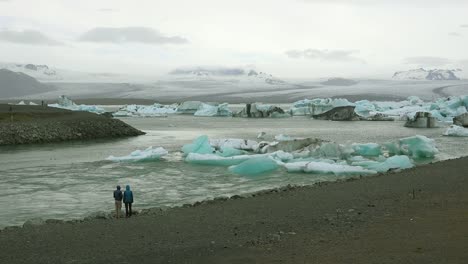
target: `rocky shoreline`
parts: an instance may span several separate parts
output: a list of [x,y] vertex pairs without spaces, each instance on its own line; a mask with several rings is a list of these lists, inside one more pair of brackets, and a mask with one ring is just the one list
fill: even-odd
[[0,145],[12,145],[42,143],[60,142],[74,140],[83,140],[125,137],[142,135],[145,133],[119,120],[100,115],[86,112],[75,112],[67,110],[38,106],[14,106],[11,111],[9,105],[0,105]]
[[278,189],[262,191],[251,195],[226,197],[173,208],[156,208],[143,210],[135,217],[119,219],[109,219],[109,213],[98,213],[83,220],[63,221],[58,220],[30,221],[22,228],[16,227],[4,228],[0,233],[0,263],[105,263],[117,260],[128,263],[325,263],[466,263],[468,256],[465,246],[468,241],[468,231],[466,227],[468,200],[466,172],[468,168],[467,157],[419,166],[399,172],[388,173],[377,176],[331,183],[320,183],[313,186],[288,186]]

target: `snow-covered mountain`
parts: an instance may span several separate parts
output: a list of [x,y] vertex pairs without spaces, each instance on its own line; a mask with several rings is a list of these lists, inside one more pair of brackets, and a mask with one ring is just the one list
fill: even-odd
[[414,69],[412,70],[395,72],[392,79],[403,80],[461,80],[454,74],[462,70],[458,69],[452,70],[440,69],[436,69],[428,70],[421,68],[419,69]]
[[205,81],[209,80],[216,81],[228,81],[242,83],[249,83],[273,85],[278,85],[285,84],[285,81],[275,77],[272,75],[265,72],[253,70],[253,69],[236,68],[220,67],[190,67],[186,68],[179,68],[174,70],[169,73],[169,78],[173,78],[194,81]]
[[114,83],[127,82],[145,79],[144,77],[121,74],[105,73],[91,73],[74,71],[56,68],[48,65],[27,64],[11,63],[0,63],[0,69],[5,69],[11,71],[25,74],[41,82],[58,82],[81,83],[91,82],[94,83]]

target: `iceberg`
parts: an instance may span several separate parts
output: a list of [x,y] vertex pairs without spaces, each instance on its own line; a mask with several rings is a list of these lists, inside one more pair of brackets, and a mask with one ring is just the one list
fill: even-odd
[[394,156],[390,157],[384,161],[379,162],[379,161],[366,160],[353,162],[351,165],[354,166],[360,166],[365,168],[371,170],[379,172],[386,172],[392,169],[406,169],[411,168],[414,166],[408,156],[401,155],[399,156]]
[[63,95],[59,97],[58,102],[57,104],[50,104],[47,106],[58,108],[65,109],[73,111],[82,111],[95,113],[100,114],[104,113],[106,111],[102,108],[94,105],[79,105],[75,104],[72,100],[67,97]]
[[366,144],[353,144],[352,147],[355,152],[356,153],[361,156],[378,156],[382,154],[381,146],[379,144],[373,143],[368,143]]
[[196,116],[208,116],[206,117],[219,116],[228,117],[232,116],[232,114],[231,110],[229,110],[227,102],[219,105],[212,105],[204,103],[201,103],[198,109],[194,114]]
[[247,160],[237,165],[229,167],[229,171],[236,174],[241,175],[246,175],[251,176],[263,174],[277,170],[279,167],[277,163],[273,160],[267,157],[258,157],[260,158],[255,158]]
[[185,161],[190,163],[197,164],[205,165],[224,166],[230,166],[239,164],[250,159],[261,157],[265,157],[268,156],[263,154],[251,155],[239,155],[227,157],[220,156],[216,154],[205,154],[193,153],[189,153],[185,159]]
[[324,99],[320,98],[310,100],[306,99],[295,102],[289,112],[293,115],[319,115],[323,113],[327,112],[337,107],[351,106],[355,106],[355,104],[350,102],[346,99],[337,98],[337,99],[328,98]]
[[430,139],[424,136],[416,135],[416,136],[404,138],[399,140],[400,148],[402,154],[409,156],[415,159],[420,158],[432,158],[438,153],[438,149],[435,147],[435,143],[433,139]]
[[352,166],[343,164],[339,164],[326,162],[317,162],[311,161],[313,162],[298,162],[286,163],[285,166],[288,172],[303,172],[315,174],[323,174],[346,175],[368,175],[377,173],[376,171],[363,168],[359,166]]
[[211,146],[217,149],[221,149],[224,147],[228,147],[240,150],[246,150],[250,151],[254,150],[258,143],[257,141],[242,139],[212,139],[208,142],[210,142]]
[[112,115],[118,117],[153,117],[166,116],[169,114],[173,114],[177,112],[177,105],[173,104],[174,105],[164,105],[156,103],[152,105],[127,105],[121,108]]
[[238,149],[226,146],[224,146],[220,148],[220,151],[222,151],[218,154],[224,157],[230,157],[234,156],[243,155],[245,154],[245,151]]
[[451,125],[444,133],[443,135],[446,136],[463,137],[468,137],[468,129],[460,126],[455,125]]
[[289,117],[291,116],[287,113],[281,108],[277,106],[266,104],[258,103],[254,103],[252,104],[248,103],[244,109],[234,115],[238,117],[259,118],[280,118]]
[[202,102],[198,101],[185,101],[187,102],[183,102],[179,107],[178,106],[177,113],[184,114],[195,114],[195,112],[197,112]]
[[151,146],[144,150],[139,150],[133,151],[130,155],[126,156],[116,157],[112,155],[105,159],[107,160],[117,162],[138,162],[149,161],[158,160],[163,156],[167,155],[168,151],[161,147],[154,148]]
[[202,135],[194,140],[191,144],[187,144],[182,147],[182,150],[185,155],[187,155],[191,153],[206,154],[211,154],[215,151],[214,150],[210,144],[209,141],[208,136],[204,135]]

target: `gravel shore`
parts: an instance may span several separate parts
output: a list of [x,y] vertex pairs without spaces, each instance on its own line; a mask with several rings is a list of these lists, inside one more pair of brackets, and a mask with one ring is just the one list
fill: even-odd
[[136,216],[126,219],[103,219],[99,216],[81,221],[66,222],[49,220],[47,224],[35,225],[33,221],[22,228],[8,228],[0,231],[0,263],[237,263],[468,263],[468,253],[466,247],[468,240],[468,157],[426,165],[396,173],[334,183],[324,183],[306,187],[287,187],[277,190],[266,191],[246,197],[234,197],[168,209],[158,208],[146,210]]
[[57,142],[73,140],[80,140],[104,138],[112,138],[142,135],[144,133],[119,120],[96,114],[87,112],[77,112],[61,109],[41,106],[17,105],[12,106],[8,105],[0,105],[0,145],[10,145]]

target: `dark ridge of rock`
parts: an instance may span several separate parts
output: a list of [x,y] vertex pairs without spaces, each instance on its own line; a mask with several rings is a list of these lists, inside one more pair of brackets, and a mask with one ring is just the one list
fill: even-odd
[[465,113],[453,118],[453,122],[454,124],[459,126],[468,127],[468,113]]
[[355,106],[343,106],[339,107],[336,107],[328,111],[321,114],[316,115],[312,115],[314,119],[322,120],[343,121],[355,121],[359,120],[359,116],[354,112]]
[[0,98],[5,98],[22,96],[41,93],[49,91],[54,90],[54,88],[50,86],[43,84],[39,82],[34,78],[22,73],[15,72],[5,69],[0,69]]
[[12,145],[57,142],[76,140],[81,140],[124,137],[143,135],[143,132],[134,128],[120,120],[106,117],[87,112],[75,112],[67,110],[47,107],[37,106],[0,105],[0,145]]
[[331,78],[326,81],[320,83],[328,86],[351,86],[356,84],[360,82],[351,79],[341,78]]

